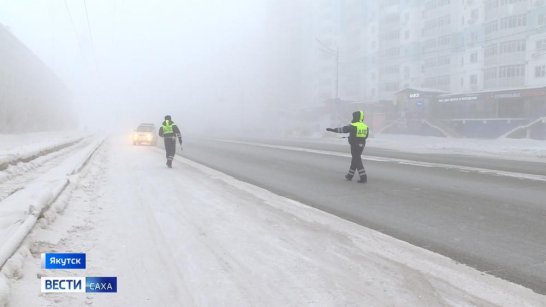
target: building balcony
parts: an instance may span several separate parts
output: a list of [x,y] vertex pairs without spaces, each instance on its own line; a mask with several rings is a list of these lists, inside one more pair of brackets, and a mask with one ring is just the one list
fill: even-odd
[[526,52],[524,51],[522,52],[502,54],[498,54],[493,56],[484,56],[484,66],[489,67],[489,66],[510,65],[525,64],[526,60]]
[[486,8],[484,16],[485,21],[489,21],[509,16],[513,15],[524,14],[528,12],[531,7],[527,1],[523,1],[521,2],[517,2],[496,7],[497,8]]
[[525,84],[525,76],[517,76],[519,77],[507,78],[502,78],[488,79],[484,80],[484,88],[487,89],[504,89],[524,86]]

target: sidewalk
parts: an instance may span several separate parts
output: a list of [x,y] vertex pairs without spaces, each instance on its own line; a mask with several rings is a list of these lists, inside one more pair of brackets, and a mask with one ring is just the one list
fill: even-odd
[[[444,257],[256,187],[180,157],[176,158],[173,169],[165,168],[163,151],[155,148],[131,146],[112,139],[94,158],[70,199],[68,207],[56,221],[34,231],[21,252],[29,251],[32,256],[25,258],[21,278],[13,283],[10,306],[52,305],[59,306],[295,306],[375,306],[470,305],[535,306],[546,305],[546,297],[519,286],[482,273]],[[39,276],[118,276],[118,294],[39,294]],[[88,269],[84,272],[40,270],[39,253],[48,251],[87,252]]]

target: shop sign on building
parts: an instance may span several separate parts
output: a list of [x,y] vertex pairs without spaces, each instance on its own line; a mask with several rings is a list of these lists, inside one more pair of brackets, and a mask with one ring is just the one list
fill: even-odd
[[471,101],[478,100],[478,96],[460,96],[456,97],[450,97],[440,98],[439,97],[438,102],[442,103],[447,102],[456,102],[467,101]]

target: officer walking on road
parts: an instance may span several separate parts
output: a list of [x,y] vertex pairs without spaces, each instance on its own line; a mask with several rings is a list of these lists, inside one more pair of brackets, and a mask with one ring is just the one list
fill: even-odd
[[159,136],[164,138],[164,142],[165,146],[167,160],[166,165],[170,168],[172,168],[172,161],[174,157],[176,150],[176,140],[177,138],[182,149],[182,138],[180,130],[177,126],[172,120],[170,115],[166,115],[162,125],[159,130]]
[[359,183],[367,183],[367,176],[362,161],[361,156],[366,143],[366,140],[368,136],[368,126],[364,122],[364,115],[363,111],[357,111],[352,113],[353,117],[351,124],[338,128],[326,128],[327,131],[338,133],[349,133],[348,141],[350,145],[352,158],[350,168],[345,177],[350,182],[357,170],[360,177]]

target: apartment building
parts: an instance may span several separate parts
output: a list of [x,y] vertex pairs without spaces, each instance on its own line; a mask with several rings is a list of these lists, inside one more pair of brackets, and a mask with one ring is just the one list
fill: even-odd
[[391,100],[395,92],[402,88],[421,82],[420,48],[418,39],[421,31],[421,0],[403,1],[395,0],[373,1],[345,0],[340,2],[340,26],[338,35],[340,42],[340,59],[342,66],[340,71],[341,95],[351,100],[369,102]]
[[409,87],[437,89],[454,93],[544,85],[546,71],[542,67],[546,58],[546,4],[544,0],[489,0],[485,1],[471,0],[389,0],[371,1],[345,0],[340,2],[322,1],[330,4],[323,8],[329,11],[330,16],[337,16],[338,26],[334,25],[336,18],[320,18],[324,23],[323,27],[328,27],[330,35],[337,30],[337,38],[340,48],[340,60],[343,64],[340,73],[343,92],[350,96],[357,96],[364,100],[391,100],[397,91]]

